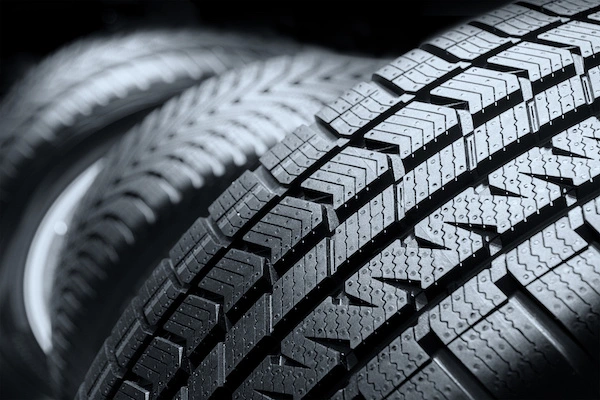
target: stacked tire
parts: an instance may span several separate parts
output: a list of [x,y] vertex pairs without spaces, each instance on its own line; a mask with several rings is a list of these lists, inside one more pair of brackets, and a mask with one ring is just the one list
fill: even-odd
[[49,375],[57,398],[100,399],[500,399],[599,398],[600,390],[600,3],[589,0],[528,0],[506,6],[456,26],[391,61],[318,49],[302,49],[223,72],[168,101],[133,127],[105,156],[106,165],[79,203],[64,247],[59,251],[50,301],[53,345],[48,357]]

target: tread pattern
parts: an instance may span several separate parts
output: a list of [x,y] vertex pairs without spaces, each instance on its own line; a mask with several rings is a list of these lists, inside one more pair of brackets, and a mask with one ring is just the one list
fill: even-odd
[[473,60],[510,44],[511,40],[509,38],[501,37],[472,25],[464,24],[450,30],[426,43],[426,45],[432,46],[434,51],[440,51],[458,60]]
[[81,40],[63,48],[33,69],[8,93],[0,107],[2,126],[0,130],[0,183],[0,198],[3,210],[11,202],[34,172],[38,172],[49,165],[57,147],[69,148],[69,143],[80,141],[102,127],[140,110],[159,104],[193,84],[238,65],[263,57],[287,53],[286,44],[262,38],[245,38],[223,33],[190,29],[175,30],[157,29],[116,35],[110,38],[94,37]]
[[521,42],[513,47],[502,52],[487,61],[497,65],[504,66],[513,70],[523,70],[527,72],[527,79],[531,80],[532,85],[541,84],[545,81],[549,80],[562,73],[573,74],[574,63],[573,56],[568,50],[551,46],[529,42]]
[[[91,360],[91,355],[80,354],[78,349],[98,347],[116,317],[109,309],[122,307],[151,264],[165,255],[193,220],[205,212],[216,195],[246,167],[254,165],[258,157],[279,140],[286,131],[308,120],[323,104],[381,65],[383,60],[342,56],[320,51],[307,51],[296,56],[275,58],[224,74],[184,93],[147,117],[109,157],[110,168],[102,172],[82,202],[59,269],[54,293],[53,336],[55,349],[52,360],[56,372],[55,383],[62,393],[74,394],[81,372]],[[181,294],[183,289],[204,267],[203,260],[208,259],[266,204],[276,200],[280,203],[268,214],[260,217],[254,229],[244,233],[245,242],[253,249],[268,253],[270,264],[286,257],[291,249],[327,224],[332,214],[321,204],[282,195],[274,177],[247,172],[210,207],[218,225],[208,229],[221,231],[211,248],[211,235],[203,238],[205,226],[193,226],[174,249],[175,274],[162,283],[158,277],[149,297],[144,301],[141,312],[149,324],[154,325]],[[232,312],[251,288],[270,282],[270,273],[263,258],[243,253],[229,252],[229,264],[222,262],[219,269],[211,268],[209,279],[199,287],[220,299],[217,309],[209,308],[210,303],[190,303],[177,314],[165,330],[174,336],[190,307],[209,307],[203,315],[220,324],[223,312]],[[197,322],[193,329],[181,333],[200,343],[215,332],[212,326]],[[248,264],[264,269],[260,277],[237,272],[233,266],[242,255]],[[207,242],[202,254],[194,254],[193,260],[186,256],[199,240]],[[244,282],[245,287],[231,286],[235,282]],[[280,236],[269,233],[270,229],[278,229]],[[221,303],[227,297],[228,305]]]
[[450,63],[439,57],[420,49],[415,49],[393,61],[379,70],[374,75],[374,79],[379,79],[393,85],[395,90],[401,90],[408,93],[414,93],[433,83],[438,79],[443,77],[461,67],[461,63]]
[[556,23],[560,20],[557,16],[552,16],[515,4],[510,4],[506,6],[475,19],[475,21],[486,25],[509,36],[519,37],[549,26]]
[[[215,251],[213,246],[192,246],[183,260],[194,261],[194,253],[206,250],[215,255],[201,258],[202,268],[211,269],[233,248],[262,256],[271,270],[271,282],[232,316],[222,334],[206,342],[211,349],[188,353],[194,369],[172,385],[185,385],[191,398],[263,399],[330,398],[341,400],[400,398],[525,398],[545,395],[594,397],[600,365],[590,338],[598,339],[596,290],[590,290],[597,273],[600,232],[598,173],[600,165],[597,97],[586,94],[585,80],[592,86],[594,63],[580,59],[577,48],[537,41],[538,35],[569,23],[565,18],[532,30],[521,39],[498,41],[469,53],[472,65],[442,76],[433,86],[424,86],[409,97],[401,87],[389,103],[363,123],[344,130],[337,121],[363,99],[350,102],[343,96],[316,115],[316,124],[302,128],[263,157],[264,165],[253,173],[269,183],[271,172],[280,165],[294,165],[292,178],[272,184],[278,196],[262,203]],[[295,244],[285,261],[274,260],[248,244],[245,235],[290,196],[334,209],[326,228]],[[525,42],[549,46],[573,61],[543,81],[486,61]],[[339,168],[333,181],[352,188],[341,206],[336,205],[335,187],[315,189],[314,177],[341,165],[340,155],[358,154],[371,165],[386,168],[366,189],[356,190],[366,173],[358,172],[365,161],[353,162],[355,168]],[[483,37],[505,39],[473,25],[466,25],[420,48],[451,63],[458,60],[434,49],[464,31],[471,37],[451,50],[457,54]],[[91,370],[77,395],[84,399],[102,384],[112,394],[114,383],[96,380],[98,373]],[[329,144],[317,158],[302,159],[299,131],[307,142],[318,140]],[[202,221],[213,243],[218,239],[219,212]],[[370,85],[393,90],[380,73]],[[200,285],[208,273],[198,272],[187,283]],[[450,88],[455,81],[457,89],[431,97],[438,87]],[[574,14],[575,22],[596,9]],[[553,305],[560,298],[565,311]],[[111,337],[123,336],[116,328]],[[149,341],[156,335],[149,334],[142,340]],[[396,145],[394,136],[405,141]]]

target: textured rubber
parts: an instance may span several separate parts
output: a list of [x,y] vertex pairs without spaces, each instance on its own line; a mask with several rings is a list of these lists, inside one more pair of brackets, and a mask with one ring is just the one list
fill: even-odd
[[81,399],[262,399],[331,398],[340,400],[385,399],[599,398],[600,294],[600,119],[600,28],[595,21],[599,3],[582,1],[540,1],[509,5],[450,31],[378,70],[371,82],[357,85],[316,114],[317,123],[299,128],[261,158],[262,166],[243,175],[212,204],[210,217],[198,219],[152,274],[120,318],[88,372],[77,396]]
[[157,105],[195,83],[243,63],[293,50],[289,43],[196,29],[169,30],[156,28],[106,37],[86,38],[62,49],[31,70],[22,81],[13,86],[0,107],[0,208],[3,216],[9,213],[8,204],[23,202],[39,174],[49,167],[56,158],[63,157],[66,151],[107,125],[124,117]]
[[124,142],[117,146],[106,163],[112,166],[103,171],[84,200],[57,271],[53,297],[53,335],[54,349],[51,359],[60,396],[73,397],[89,365],[120,314],[138,287],[197,217],[208,214],[208,207],[227,186],[247,168],[256,166],[260,155],[299,125],[308,121],[325,103],[334,99],[348,87],[369,76],[370,72],[384,64],[382,60],[341,56],[322,51],[300,53],[297,57],[283,57],[252,65],[222,75],[186,92],[149,116]]
[[[73,175],[73,169],[90,155],[98,158],[114,138],[123,133],[149,111],[185,89],[211,76],[257,59],[296,51],[299,46],[279,39],[236,35],[224,32],[195,29],[142,28],[133,32],[87,38],[63,48],[36,66],[19,82],[14,85],[0,106],[0,270],[2,274],[0,294],[2,321],[0,328],[2,366],[1,379],[6,382],[14,381],[4,373],[39,380],[28,387],[40,388],[49,380],[45,357],[34,338],[25,319],[22,293],[24,265],[27,250],[38,223],[37,216],[46,205],[36,201],[36,190],[45,190],[48,197],[63,176]],[[24,389],[16,388],[21,396]],[[24,230],[30,235],[21,235]]]

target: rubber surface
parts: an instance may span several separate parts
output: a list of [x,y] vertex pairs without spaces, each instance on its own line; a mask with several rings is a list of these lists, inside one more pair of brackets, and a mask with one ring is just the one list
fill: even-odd
[[84,39],[62,49],[31,70],[22,81],[13,86],[0,107],[0,202],[3,216],[8,215],[8,205],[14,202],[22,202],[42,171],[72,147],[101,128],[124,117],[157,105],[195,83],[240,64],[259,58],[286,52],[290,43],[234,35],[221,32],[196,29],[171,30],[167,29],[151,29],[105,37],[101,36]]
[[254,64],[218,77],[187,91],[180,97],[169,102],[159,111],[152,114],[116,148],[106,163],[111,166],[102,172],[83,201],[57,271],[53,299],[53,334],[54,350],[51,359],[60,395],[72,398],[90,363],[129,299],[160,260],[197,217],[208,214],[208,206],[245,168],[257,166],[259,156],[297,126],[308,121],[321,107],[384,63],[380,60],[336,55],[332,53],[316,51]]
[[[16,83],[0,105],[0,265],[1,276],[0,303],[2,318],[0,334],[3,338],[0,348],[3,381],[14,382],[13,374],[37,383],[31,384],[17,384],[16,392],[22,397],[26,388],[37,389],[45,387],[48,379],[45,357],[32,334],[25,313],[23,298],[23,278],[25,258],[36,228],[53,199],[69,182],[64,177],[71,178],[97,159],[114,139],[125,132],[151,110],[185,89],[209,77],[260,58],[296,51],[299,46],[279,39],[197,29],[141,28],[134,32],[97,36],[80,40],[60,50],[29,71],[22,81]],[[5,384],[1,393],[9,390]]]
[[599,398],[600,289],[600,145],[600,36],[597,1],[541,1],[507,6],[454,29],[376,71],[372,82],[359,84],[316,114],[316,123],[298,129],[261,158],[262,166],[242,176],[212,204],[210,217],[198,219],[152,274],[120,318],[88,372],[77,398],[222,399],[393,399]]

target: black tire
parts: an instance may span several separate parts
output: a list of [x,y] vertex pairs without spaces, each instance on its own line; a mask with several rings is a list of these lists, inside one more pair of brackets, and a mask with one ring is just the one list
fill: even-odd
[[54,349],[51,359],[58,397],[72,398],[99,348],[137,288],[196,218],[208,214],[208,206],[246,168],[256,166],[259,156],[297,126],[308,121],[325,103],[334,99],[346,88],[363,79],[374,69],[384,63],[380,60],[342,56],[320,51],[301,54],[295,57],[277,58],[223,74],[169,102],[159,111],[153,113],[113,151],[107,163],[111,166],[102,172],[83,201],[57,270],[53,296],[53,333]]
[[294,45],[283,41],[195,29],[173,29],[147,28],[133,32],[83,39],[60,50],[31,70],[22,81],[14,85],[0,107],[0,338],[0,376],[2,397],[26,396],[28,392],[48,392],[48,372],[44,353],[30,325],[31,315],[25,305],[24,294],[25,265],[30,244],[45,214],[65,188],[83,171],[102,155],[114,140],[126,132],[147,113],[181,91],[209,77],[260,58],[294,51]]
[[78,399],[132,398],[167,399],[380,399],[599,398],[600,310],[600,119],[600,33],[598,3],[538,2],[534,5],[511,5],[456,28],[378,70],[372,82],[359,84],[318,113],[316,123],[299,128],[261,158],[262,166],[243,175],[212,204],[209,217],[198,219],[146,282],[121,317],[91,367],[78,393]]
[[105,37],[87,38],[65,47],[31,70],[22,81],[12,87],[0,107],[0,204],[3,216],[9,215],[11,203],[22,203],[39,179],[39,174],[73,147],[84,141],[98,130],[135,113],[150,109],[195,83],[245,62],[285,52],[290,43],[269,43],[265,41],[231,34],[193,29],[151,29]]

